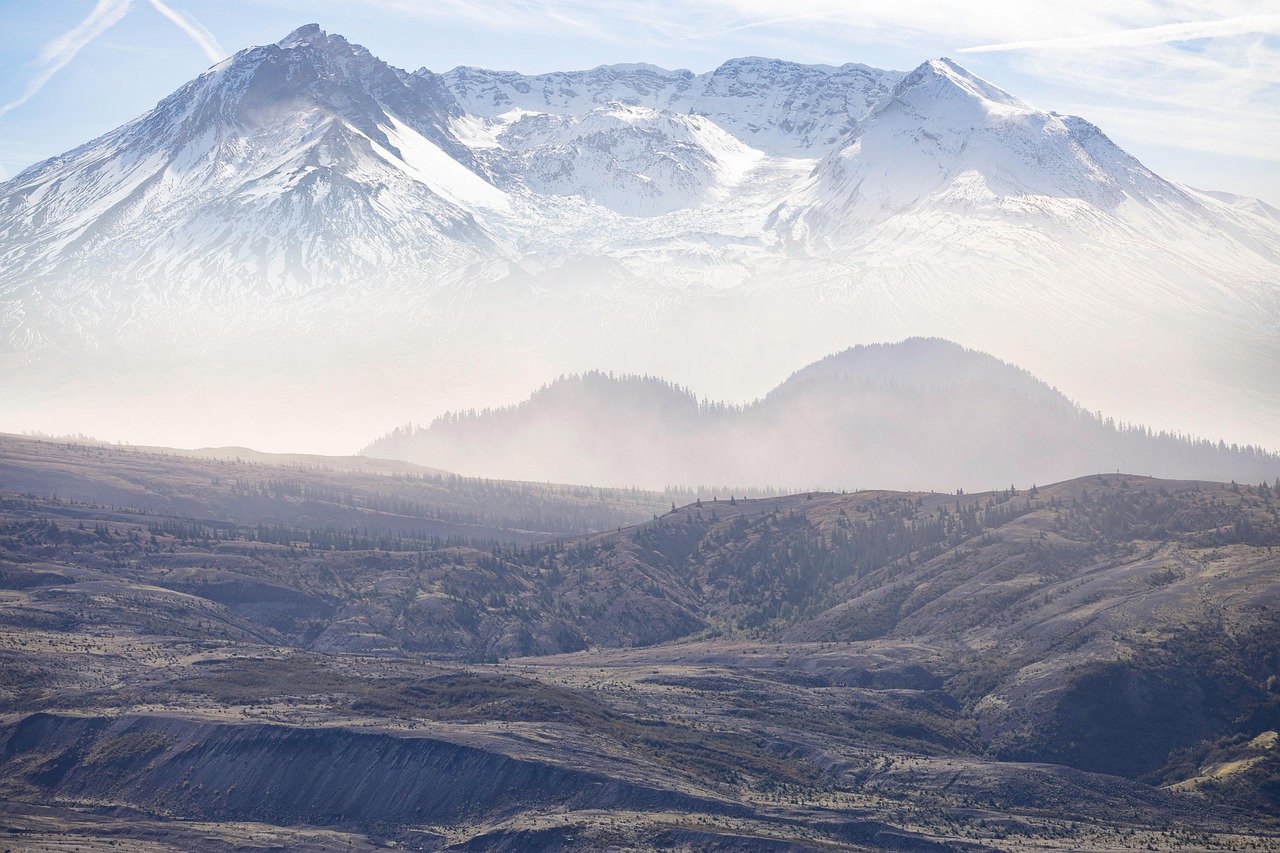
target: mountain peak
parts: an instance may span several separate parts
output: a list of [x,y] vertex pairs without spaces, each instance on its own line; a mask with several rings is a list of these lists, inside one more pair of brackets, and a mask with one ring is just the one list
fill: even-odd
[[294,30],[278,42],[278,46],[285,49],[303,46],[311,46],[328,41],[328,34],[316,23],[308,23]]
[[1032,109],[1029,105],[969,71],[949,58],[944,57],[924,62],[902,79],[897,88],[896,94],[900,97],[914,91],[927,90],[933,95],[937,96],[948,90],[952,92],[958,91],[977,99],[1019,109]]

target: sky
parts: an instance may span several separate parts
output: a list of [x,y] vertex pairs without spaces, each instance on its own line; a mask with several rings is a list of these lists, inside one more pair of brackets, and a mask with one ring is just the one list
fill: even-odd
[[1280,207],[1280,5],[1273,0],[1076,0],[1070,3],[1040,0],[861,0],[699,0],[310,0],[59,0],[55,3],[0,0],[0,180],[106,132],[139,115],[214,62],[244,47],[277,41],[301,24],[315,22],[402,68],[444,71],[461,64],[532,73],[634,61],[704,72],[735,56],[758,55],[809,63],[859,63],[906,71],[931,58],[945,56],[1039,108],[1083,116],[1162,176],[1194,187],[1252,195]]

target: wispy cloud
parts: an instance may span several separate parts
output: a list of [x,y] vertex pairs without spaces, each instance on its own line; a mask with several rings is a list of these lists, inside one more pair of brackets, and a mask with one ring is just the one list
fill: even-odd
[[1061,99],[1052,105],[1059,110],[1082,114],[1113,135],[1149,144],[1274,161],[1280,158],[1275,142],[1280,133],[1280,54],[1261,37],[1246,36],[1212,41],[1191,51],[1170,43],[1137,45],[1121,50],[1082,50],[1069,53],[1029,51],[1015,54],[1019,71],[1044,79],[1052,79]]
[[383,11],[484,26],[501,18],[506,32],[540,35],[588,34],[599,43],[626,45],[638,55],[678,44],[719,61],[746,51],[809,61],[867,61],[866,56],[893,54],[917,62],[946,52],[970,54],[976,70],[999,84],[1013,86],[1038,105],[1102,119],[1124,137],[1221,153],[1258,155],[1274,145],[1274,129],[1280,122],[1280,52],[1277,48],[1280,20],[1273,0],[1073,0],[1069,3],[1040,0],[915,0],[911,4],[895,0],[789,0],[785,5],[773,0],[528,0],[360,0]]
[[973,53],[1036,50],[1120,48],[1179,42],[1207,38],[1216,38],[1258,33],[1280,33],[1280,15],[1252,15],[1212,21],[1170,24],[1089,35],[1002,43],[960,48],[960,53]]
[[151,5],[161,14],[171,21],[191,38],[201,49],[211,62],[219,62],[228,55],[219,44],[213,34],[196,20],[184,16],[160,0],[150,0]]
[[55,74],[71,62],[79,52],[122,18],[130,10],[131,0],[99,0],[90,14],[74,28],[49,42],[33,64],[34,70],[21,95],[14,100],[0,106],[0,117],[24,104],[37,94]]

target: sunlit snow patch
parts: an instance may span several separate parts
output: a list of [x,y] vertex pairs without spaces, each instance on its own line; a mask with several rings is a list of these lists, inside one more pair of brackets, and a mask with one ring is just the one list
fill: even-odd
[[402,154],[399,158],[375,142],[374,149],[391,164],[401,169],[413,179],[425,185],[438,195],[463,208],[481,207],[505,212],[511,210],[507,195],[471,171],[433,143],[388,113],[388,125],[380,125],[389,142]]

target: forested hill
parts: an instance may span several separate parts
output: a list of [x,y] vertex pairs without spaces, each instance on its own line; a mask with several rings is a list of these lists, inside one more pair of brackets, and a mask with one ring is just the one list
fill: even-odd
[[425,427],[401,427],[365,448],[366,455],[407,460],[472,475],[661,488],[674,483],[730,483],[791,488],[866,488],[979,489],[1056,481],[1089,473],[1122,471],[1163,477],[1255,482],[1280,477],[1280,458],[1275,453],[1125,424],[1086,410],[1024,370],[945,340],[916,338],[896,344],[855,347],[803,368],[760,400],[741,407],[707,402],[690,390],[656,378],[592,373],[563,377],[535,392],[526,402],[508,408],[447,414]]

